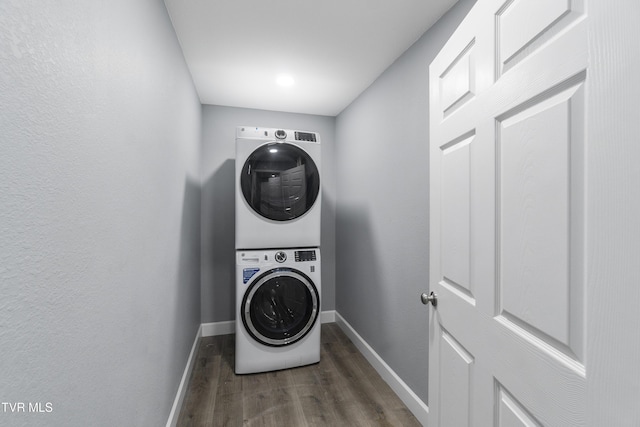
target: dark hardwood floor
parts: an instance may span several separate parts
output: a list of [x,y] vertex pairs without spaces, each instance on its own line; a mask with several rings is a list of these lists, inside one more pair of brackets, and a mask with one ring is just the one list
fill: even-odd
[[334,322],[322,325],[322,339],[321,362],[313,365],[280,371],[246,375],[235,375],[233,370],[235,346],[234,335],[227,335],[201,338],[198,353],[177,426],[277,426],[421,426],[417,420]]

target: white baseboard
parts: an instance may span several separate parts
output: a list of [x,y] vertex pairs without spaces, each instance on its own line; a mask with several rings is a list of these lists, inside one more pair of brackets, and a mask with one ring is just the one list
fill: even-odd
[[[224,321],[220,322],[203,323],[201,326],[202,332],[202,337],[206,337],[213,336],[229,334],[235,333],[235,321]],[[328,323],[335,322],[335,317],[336,313],[334,309],[330,311],[325,311],[321,312],[321,323]]]
[[230,334],[235,333],[235,321],[224,321],[220,322],[204,323],[201,325],[202,329],[202,336],[205,337],[213,336]]
[[429,408],[411,389],[372,348],[353,328],[339,313],[335,313],[335,320],[338,325],[351,340],[368,361],[399,397],[422,425],[427,425]]
[[321,323],[331,323],[335,322],[336,315],[336,311],[335,310],[331,310],[329,311],[322,311],[321,314]]
[[166,427],[176,427],[184,399],[185,398],[188,385],[195,362],[195,358],[197,357],[196,350],[198,347],[199,340],[202,335],[202,324],[198,329],[185,367],[173,405],[170,412]]

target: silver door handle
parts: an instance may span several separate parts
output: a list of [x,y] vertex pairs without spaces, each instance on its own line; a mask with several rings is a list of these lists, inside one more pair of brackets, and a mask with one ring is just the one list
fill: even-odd
[[429,293],[431,294],[422,293],[421,296],[421,302],[426,305],[430,302],[435,308],[437,305],[437,294],[433,291]]

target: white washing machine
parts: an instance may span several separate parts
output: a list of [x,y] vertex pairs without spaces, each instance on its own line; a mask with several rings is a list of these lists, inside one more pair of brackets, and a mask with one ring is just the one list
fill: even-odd
[[321,149],[319,133],[284,129],[241,126],[236,131],[236,207],[235,215],[236,249],[247,249],[313,247],[320,247],[321,209],[321,196],[320,173]]
[[235,373],[240,374],[273,371],[316,363],[320,361],[320,333],[321,289],[320,252],[318,247],[304,249],[288,249],[237,251],[236,256],[237,283],[236,288],[236,332]]

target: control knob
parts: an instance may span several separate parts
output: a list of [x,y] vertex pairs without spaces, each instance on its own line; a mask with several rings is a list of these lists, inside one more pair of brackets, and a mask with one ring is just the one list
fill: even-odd
[[282,263],[286,261],[287,257],[286,253],[281,251],[275,254],[275,259],[278,263]]

